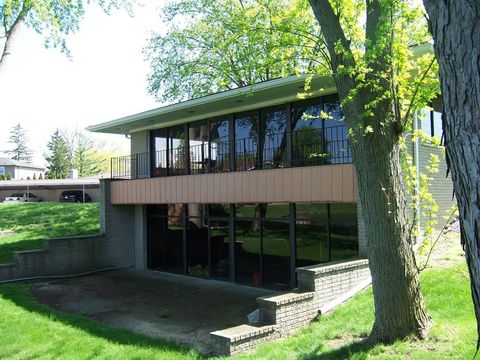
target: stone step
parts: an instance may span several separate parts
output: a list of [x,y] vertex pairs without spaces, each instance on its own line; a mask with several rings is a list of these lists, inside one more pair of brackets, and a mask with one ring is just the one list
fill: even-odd
[[277,326],[273,325],[254,326],[246,324],[209,333],[213,339],[214,355],[233,355],[237,353],[243,352],[253,348],[260,343],[276,338],[278,336],[275,331]]

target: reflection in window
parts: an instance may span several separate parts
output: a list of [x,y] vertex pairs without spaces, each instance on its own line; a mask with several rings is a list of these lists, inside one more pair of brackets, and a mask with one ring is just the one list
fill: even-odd
[[286,132],[287,128],[287,117],[285,107],[280,107],[278,108],[268,109],[262,112],[262,116],[261,133],[262,137],[260,142],[263,148],[261,152],[262,169],[286,167],[287,155],[287,139],[288,133]]
[[166,241],[166,246],[165,253],[167,254],[166,259],[166,271],[170,272],[179,273],[184,273],[183,266],[183,221],[182,217],[168,217],[168,227]]
[[181,125],[169,128],[168,148],[169,162],[169,175],[181,175],[185,174],[185,164],[187,152],[186,146],[185,129],[185,125]]
[[262,254],[263,272],[263,285],[267,287],[280,289],[288,289],[290,286],[290,221],[262,220],[262,221],[262,245],[263,250]]
[[230,161],[229,150],[229,122],[227,118],[224,119],[214,120],[211,121],[210,132],[210,172],[225,172],[230,170],[229,159]]
[[153,163],[152,170],[152,176],[154,177],[167,176],[167,128],[163,129],[152,130]]
[[216,278],[225,279],[229,278],[229,225],[228,219],[221,220],[219,219],[209,219],[210,237],[211,261],[211,277]]
[[187,221],[187,270],[189,275],[199,277],[207,278],[209,274],[208,268],[209,260],[208,226],[203,224],[202,218],[191,218],[189,217]]
[[312,265],[329,261],[328,244],[328,204],[314,203],[308,204],[296,204],[296,217],[295,221],[296,231],[296,245],[297,257],[296,266],[299,267]]
[[208,121],[204,121],[200,122],[193,122],[189,127],[189,156],[190,174],[207,173],[208,169],[209,156],[208,141],[208,134],[209,130]]
[[331,247],[331,261],[354,258],[358,257],[358,229],[357,208],[356,204],[338,203],[330,204],[330,225]]
[[347,138],[347,128],[343,120],[344,115],[337,95],[330,95],[324,98],[323,109],[324,125],[325,163],[340,163],[351,162],[351,156],[348,145]]
[[258,116],[254,113],[238,114],[235,119],[235,171],[250,170],[258,169]]
[[261,286],[262,284],[260,262],[261,243],[260,230],[257,219],[235,219],[235,268],[237,282],[247,284]]

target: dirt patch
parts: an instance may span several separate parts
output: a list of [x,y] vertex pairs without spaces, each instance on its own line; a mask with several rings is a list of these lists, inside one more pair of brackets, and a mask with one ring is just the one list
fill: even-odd
[[145,335],[169,340],[185,345],[195,347],[204,354],[212,353],[209,332],[239,325],[246,322],[246,315],[257,308],[256,297],[265,295],[271,292],[238,286],[228,283],[195,279],[166,274],[150,272],[131,271],[107,272],[78,278],[58,280],[40,283],[32,289],[32,295],[41,302],[59,311],[82,314],[112,327],[126,329]]

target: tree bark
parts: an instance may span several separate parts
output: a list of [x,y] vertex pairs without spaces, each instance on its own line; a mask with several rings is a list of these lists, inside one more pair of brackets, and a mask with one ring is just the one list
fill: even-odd
[[[358,181],[359,200],[363,211],[375,305],[375,322],[368,340],[370,344],[381,342],[389,343],[413,334],[420,338],[427,336],[431,321],[427,313],[420,286],[407,220],[407,209],[400,162],[399,137],[401,131],[394,115],[394,101],[384,95],[390,91],[388,79],[376,81],[379,74],[388,73],[391,66],[386,60],[385,52],[389,50],[384,44],[389,42],[382,38],[381,23],[385,18],[381,2],[374,0],[367,2],[367,7],[365,52],[374,51],[376,55],[365,65],[372,71],[361,84],[351,72],[337,72],[340,66],[356,71],[355,59],[350,49],[350,45],[341,27],[338,15],[334,12],[329,0],[309,0],[321,28],[330,56],[332,71],[343,108],[346,124],[355,135],[350,144]],[[353,91],[357,89],[357,93],[350,101],[345,101]],[[357,129],[366,129],[367,125],[373,132],[363,133]],[[343,47],[342,51],[337,51],[339,44]],[[372,114],[366,117],[366,108]]]
[[[429,17],[429,26],[433,37],[436,57],[439,64],[442,94],[444,106],[444,129],[447,163],[451,172],[456,199],[459,207],[462,243],[466,252],[466,259],[470,275],[472,294],[477,322],[477,331],[480,340],[480,1],[476,0],[458,0],[452,1],[424,0],[424,4]],[[477,350],[480,343],[477,339]]]

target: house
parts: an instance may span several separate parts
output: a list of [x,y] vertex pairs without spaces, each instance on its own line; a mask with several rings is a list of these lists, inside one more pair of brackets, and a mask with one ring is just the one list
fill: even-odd
[[[295,289],[297,282],[296,268],[366,257],[367,252],[360,207],[357,202],[357,183],[347,138],[347,131],[333,81],[330,77],[315,77],[311,83],[312,92],[300,99],[298,94],[304,92],[305,78],[294,76],[260,83],[252,87],[240,88],[170,105],[89,127],[89,131],[128,135],[131,139],[131,155],[112,159],[112,180],[104,181],[105,207],[102,229],[113,239],[109,231],[115,232],[119,257],[124,256],[135,267],[281,290]],[[444,178],[445,170],[442,163],[433,191],[440,197],[439,206],[444,210],[451,205],[452,184]],[[425,144],[411,143],[410,147],[419,173],[426,165],[430,152],[439,151]],[[438,133],[438,113],[432,110],[427,119],[418,118],[415,123]]]
[[0,157],[0,175],[6,179],[12,180],[16,180],[37,179],[41,176],[43,178],[45,175],[45,168],[41,166],[34,165],[29,163],[13,160],[8,158]]

